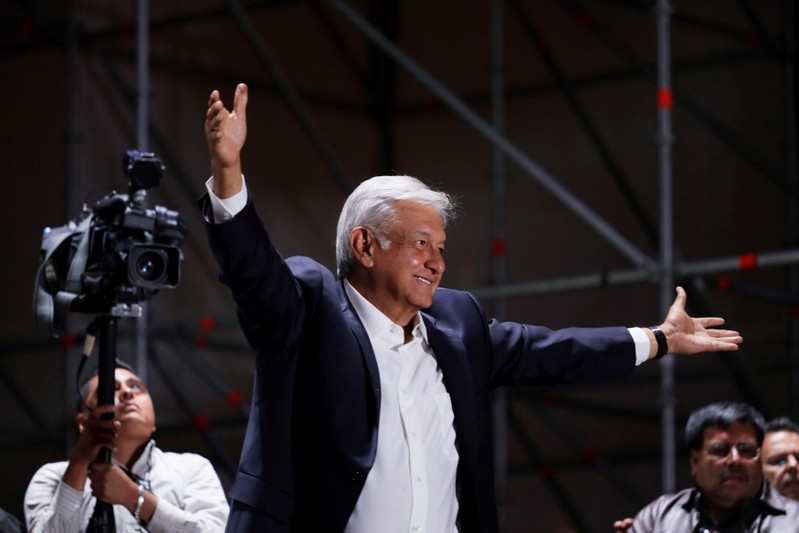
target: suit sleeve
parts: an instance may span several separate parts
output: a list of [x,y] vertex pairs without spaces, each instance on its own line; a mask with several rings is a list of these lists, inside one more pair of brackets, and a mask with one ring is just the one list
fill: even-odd
[[[229,221],[217,224],[206,221],[205,226],[212,252],[221,270],[220,280],[228,286],[237,305],[238,317],[245,335],[250,345],[262,354],[290,352],[295,343],[299,341],[303,309],[299,286],[287,265],[274,246],[251,198],[245,208]],[[208,199],[206,194],[199,201],[202,212],[207,213]]]
[[468,354],[475,383],[481,382],[487,387],[549,385],[603,381],[627,377],[635,367],[635,343],[626,327],[591,328],[571,328],[555,330],[540,326],[487,319],[478,301],[469,293],[439,288],[431,311],[441,329],[450,331],[454,337],[461,338]]
[[524,386],[595,382],[622,378],[628,376],[635,367],[635,345],[627,329],[622,327],[592,328],[571,328],[555,330],[539,326],[492,320],[487,325],[493,348],[493,375],[496,385]]

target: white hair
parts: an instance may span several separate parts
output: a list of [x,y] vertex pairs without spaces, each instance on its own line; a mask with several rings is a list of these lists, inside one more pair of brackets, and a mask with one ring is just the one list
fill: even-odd
[[349,237],[354,228],[361,226],[368,227],[374,232],[380,246],[384,249],[388,244],[386,236],[396,222],[395,202],[402,201],[428,205],[434,208],[439,215],[444,228],[454,216],[455,204],[452,198],[445,192],[433,190],[417,178],[404,175],[376,176],[362,182],[349,196],[345,202],[338,221],[336,243],[336,259],[338,276],[344,278],[352,272],[354,260],[352,251],[349,244]]

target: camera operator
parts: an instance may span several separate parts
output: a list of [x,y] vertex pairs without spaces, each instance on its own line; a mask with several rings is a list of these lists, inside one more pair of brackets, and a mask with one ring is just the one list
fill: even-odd
[[[223,531],[227,522],[228,504],[218,476],[207,459],[197,454],[164,452],[156,446],[152,436],[156,429],[153,403],[147,389],[129,365],[117,359],[115,365],[115,406],[107,405],[97,406],[98,375],[94,373],[80,388],[81,397],[76,418],[80,435],[68,461],[46,464],[35,473],[27,489],[24,502],[26,523],[29,532],[84,531],[92,515],[97,498],[113,505],[116,531],[185,532],[204,532]],[[95,463],[100,448],[109,448],[112,452],[113,463]],[[114,418],[103,418],[105,413],[114,413]]]

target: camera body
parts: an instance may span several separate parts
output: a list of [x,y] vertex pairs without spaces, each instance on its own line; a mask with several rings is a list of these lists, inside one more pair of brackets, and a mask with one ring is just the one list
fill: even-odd
[[151,209],[144,207],[139,194],[129,195],[111,194],[96,204],[93,210],[94,217],[88,235],[89,242],[86,266],[81,278],[82,294],[73,305],[73,309],[82,312],[94,312],[97,307],[103,308],[120,304],[127,306],[148,300],[162,288],[174,288],[179,284],[182,258],[181,245],[186,232],[184,223],[177,212],[158,206]]
[[180,279],[180,268],[183,258],[181,247],[186,235],[186,226],[179,213],[160,206],[146,207],[147,190],[158,185],[163,177],[164,165],[150,152],[127,151],[124,158],[123,169],[130,179],[128,194],[111,193],[97,203],[89,212],[86,208],[79,219],[60,227],[46,230],[42,240],[42,256],[34,296],[34,308],[37,324],[57,334],[64,324],[52,324],[68,311],[109,314],[116,316],[139,316],[141,311],[139,303],[151,299],[160,289],[177,287]]

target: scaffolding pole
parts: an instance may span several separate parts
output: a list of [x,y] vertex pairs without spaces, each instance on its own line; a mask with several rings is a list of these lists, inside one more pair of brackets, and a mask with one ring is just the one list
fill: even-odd
[[[506,200],[506,167],[504,154],[497,147],[492,147],[491,172],[491,262],[492,284],[501,285],[506,281]],[[501,134],[504,130],[504,56],[503,0],[492,0],[490,6],[490,52],[491,62],[490,77],[491,99],[491,116],[493,127]],[[492,408],[493,412],[493,432],[495,479],[495,489],[498,505],[498,517],[501,530],[504,530],[506,519],[505,510],[507,503],[508,425],[508,406],[507,391],[503,388],[494,391]],[[497,319],[504,320],[506,313],[506,300],[501,295],[493,300],[493,314]]]
[[[788,197],[789,246],[799,245],[799,178],[797,155],[797,121],[796,42],[797,11],[795,1],[787,1],[785,5],[785,30],[786,40],[785,69],[786,73],[787,143],[787,155],[788,181],[791,192]],[[787,328],[788,332],[789,348],[788,360],[791,366],[791,374],[787,392],[790,399],[789,413],[795,420],[799,415],[799,318],[789,313]],[[788,270],[788,286],[791,294],[796,294],[799,289],[799,268],[794,266]]]
[[[647,272],[636,269],[620,269],[618,270],[602,271],[568,277],[481,287],[470,288],[469,292],[481,299],[538,295],[578,290],[652,282],[658,279]],[[747,271],[763,268],[799,265],[799,248],[758,254],[745,254],[695,262],[678,263],[674,265],[672,278],[677,279],[691,276],[738,271]],[[672,301],[675,294],[670,292]]]
[[[657,96],[658,118],[659,200],[660,235],[660,295],[661,315],[665,317],[673,298],[674,274],[673,198],[672,153],[673,138],[671,120],[672,103],[670,41],[670,28],[672,9],[669,0],[658,0],[656,12],[657,26]],[[676,449],[675,426],[674,358],[670,356],[660,360],[661,378],[660,403],[661,410],[662,452],[662,487],[664,493],[674,493],[676,489]]]
[[[137,65],[137,89],[136,126],[137,150],[144,152],[149,151],[149,116],[150,112],[149,49],[149,0],[137,0],[137,28],[136,33]],[[135,326],[136,336],[134,348],[135,353],[137,374],[143,382],[147,384],[147,366],[149,307],[148,302],[140,302],[141,314],[136,321]]]

